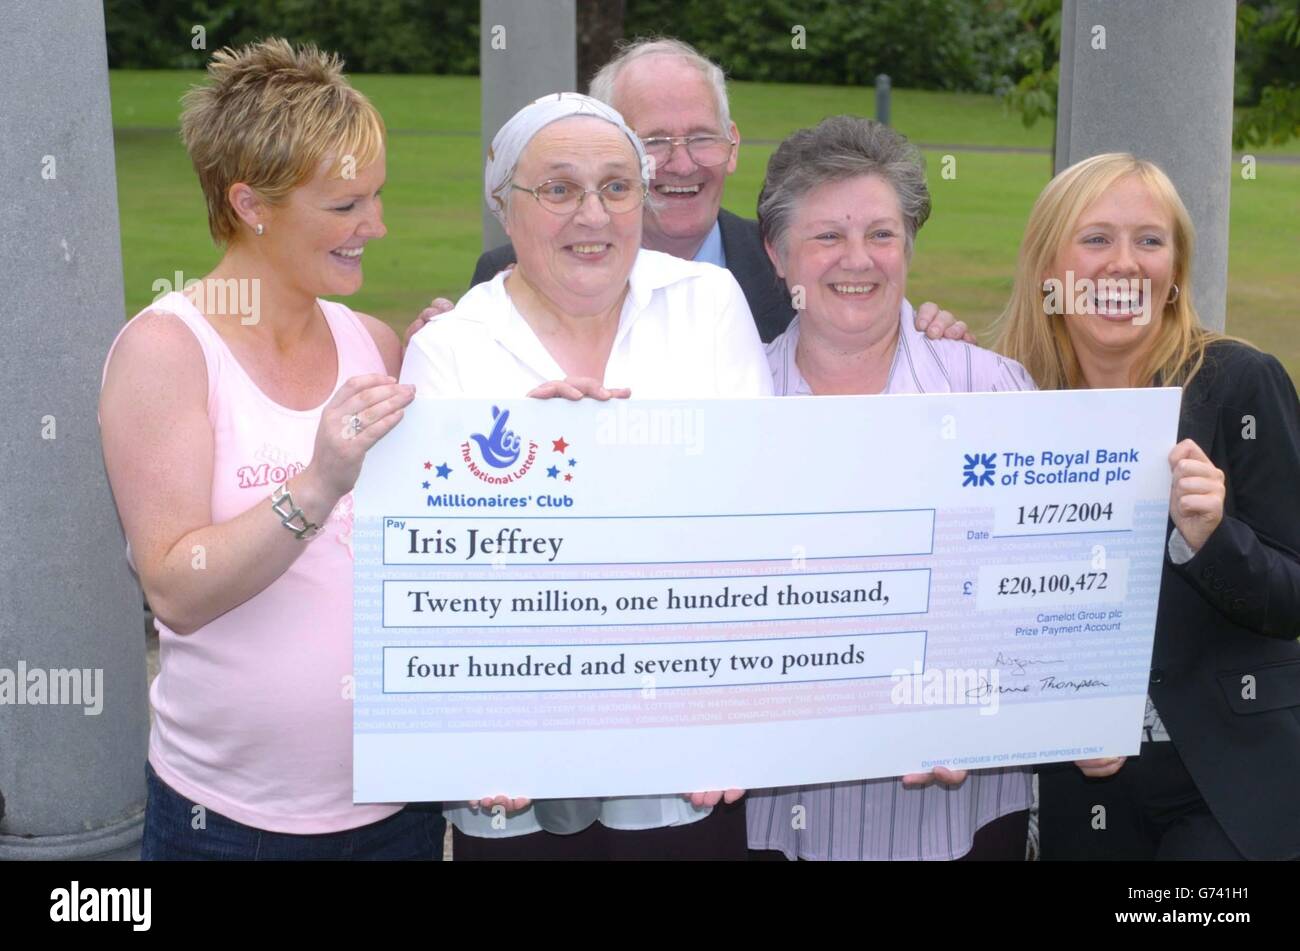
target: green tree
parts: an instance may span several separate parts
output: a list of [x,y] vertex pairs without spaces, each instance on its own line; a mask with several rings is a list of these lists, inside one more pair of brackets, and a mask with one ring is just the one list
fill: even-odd
[[[1022,72],[1023,43],[1037,41],[1021,28],[1011,0],[873,0],[869,3],[845,3],[840,0],[626,0],[625,33],[628,38],[663,34],[685,40],[722,65],[730,77],[740,80],[870,86],[879,72],[889,74],[897,87],[991,92],[1012,85]],[[794,44],[796,27],[804,28],[804,45]]]
[[1015,0],[1014,8],[1025,31],[1038,39],[1039,43],[1025,43],[1020,65],[1025,72],[1017,83],[1003,94],[1008,109],[1020,113],[1025,127],[1033,126],[1040,118],[1055,118],[1059,85],[1059,59],[1062,6],[1060,0]]
[[1236,114],[1234,122],[1234,147],[1241,148],[1272,143],[1280,144],[1300,135],[1300,0],[1260,4],[1240,3],[1237,12],[1237,35]]
[[[1233,146],[1238,149],[1270,143],[1280,144],[1300,135],[1300,12],[1300,0],[1237,0],[1235,102]],[[1024,28],[1041,36],[1046,43],[1039,52],[1029,47],[1022,65],[1026,72],[1004,98],[1009,109],[1020,114],[1027,128],[1042,118],[1055,117],[1058,90],[1061,13],[1061,0],[1015,0],[1016,11]]]
[[[350,72],[410,72],[472,75],[478,68],[479,0],[189,0],[105,0],[106,35],[111,68],[200,68],[217,48],[239,45],[270,36],[282,36],[296,43],[312,43],[343,55]],[[192,30],[196,25],[205,28],[206,48],[192,49]]]

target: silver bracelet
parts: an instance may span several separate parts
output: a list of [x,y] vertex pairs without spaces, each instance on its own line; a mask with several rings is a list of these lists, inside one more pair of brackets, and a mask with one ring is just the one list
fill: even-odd
[[[271,496],[272,510],[281,517],[281,524],[294,533],[297,539],[306,541],[310,540],[320,533],[320,526],[308,521],[304,513],[294,502],[286,482],[277,485]],[[301,527],[294,524],[294,519],[300,519]]]

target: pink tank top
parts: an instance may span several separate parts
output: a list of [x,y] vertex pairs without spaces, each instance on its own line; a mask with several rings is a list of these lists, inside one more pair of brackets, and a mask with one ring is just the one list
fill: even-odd
[[[352,494],[342,498],[319,533],[284,574],[257,595],[188,635],[179,635],[157,620],[161,669],[150,690],[153,713],[148,762],[168,785],[188,798],[238,822],[269,831],[304,834],[337,832],[381,820],[400,810],[401,804],[352,804],[352,619],[353,613]],[[256,506],[270,510],[269,496],[275,487],[310,463],[322,407],[294,411],[271,400],[251,380],[216,331],[186,297],[174,291],[146,308],[176,315],[192,330],[202,348],[208,375],[208,414],[215,442],[211,504],[214,524],[226,521]],[[334,390],[351,376],[387,372],[375,342],[358,317],[345,305],[319,300],[336,344],[339,367]]]

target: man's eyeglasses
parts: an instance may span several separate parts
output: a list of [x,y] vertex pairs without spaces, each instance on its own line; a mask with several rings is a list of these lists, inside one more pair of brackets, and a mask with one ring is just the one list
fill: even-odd
[[646,195],[646,188],[640,181],[629,179],[615,179],[607,182],[598,189],[587,189],[572,180],[555,179],[544,182],[531,189],[511,182],[512,188],[532,194],[541,206],[551,212],[562,215],[576,212],[588,193],[596,194],[607,212],[613,214],[625,213],[640,207]]
[[685,147],[693,162],[702,167],[716,166],[725,162],[730,158],[735,142],[728,137],[710,134],[700,135],[646,138],[642,140],[645,151],[660,165],[665,164],[670,160],[674,148],[680,146]]

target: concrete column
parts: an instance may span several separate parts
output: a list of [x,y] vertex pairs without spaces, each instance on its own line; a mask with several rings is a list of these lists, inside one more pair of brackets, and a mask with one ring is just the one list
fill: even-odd
[[123,538],[103,468],[96,413],[101,369],[110,341],[123,322],[123,286],[103,12],[100,3],[50,3],[46,0],[5,0],[0,22],[0,226],[0,397],[5,423],[0,441],[0,513],[0,737],[0,791],[6,806],[0,825],[0,860],[137,856],[142,819],[148,719],[142,597],[125,561]]
[[[481,0],[480,78],[481,82],[481,156],[484,160],[492,138],[504,123],[524,105],[546,93],[576,90],[576,27],[575,0]],[[508,239],[494,216],[483,206],[483,250],[499,246]]]
[[1232,170],[1231,141],[1235,47],[1235,3],[1219,0],[1063,0],[1056,154],[1056,172],[1094,154],[1123,150],[1156,163],[1169,174],[1191,214],[1197,231],[1193,286],[1194,299],[1206,327],[1224,328],[1226,307],[1230,187]]

